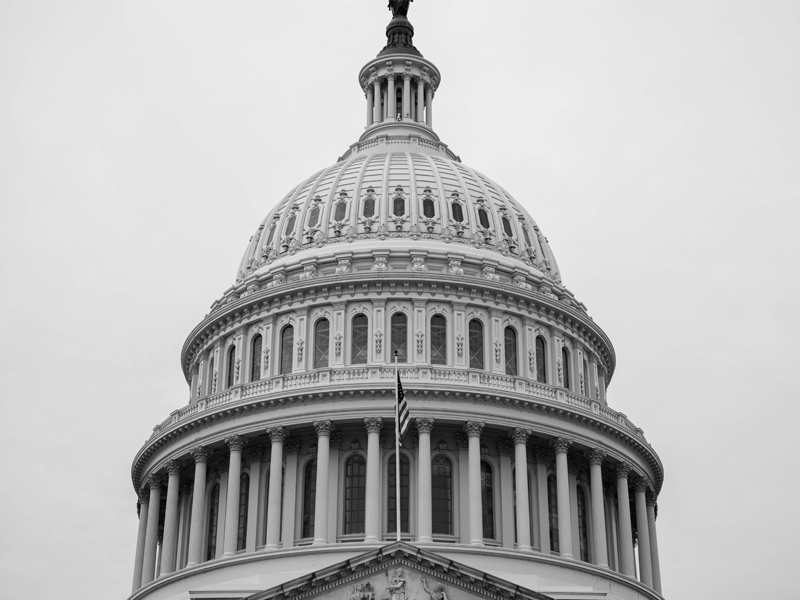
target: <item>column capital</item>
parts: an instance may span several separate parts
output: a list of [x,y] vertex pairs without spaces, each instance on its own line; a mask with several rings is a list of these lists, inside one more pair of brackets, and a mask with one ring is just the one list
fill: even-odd
[[364,422],[368,433],[379,433],[382,428],[382,418],[378,417],[365,417]]
[[513,440],[514,444],[526,444],[529,436],[533,433],[530,429],[522,428],[515,428],[510,432],[510,436]]
[[251,462],[260,462],[263,457],[263,450],[264,450],[262,446],[253,446],[248,449],[248,457]]
[[235,434],[224,439],[224,441],[228,446],[230,451],[241,451],[246,443],[246,439],[238,434]]
[[638,476],[634,481],[634,490],[637,492],[641,492],[646,493],[649,487],[647,479],[644,477]]
[[599,448],[594,448],[588,453],[589,461],[590,465],[601,465],[607,456],[607,453]]
[[546,464],[549,452],[544,448],[538,446],[533,448],[533,455],[536,462],[540,464]]
[[178,461],[174,460],[169,460],[166,464],[166,468],[169,475],[180,474],[181,465]]
[[628,475],[631,470],[631,466],[625,462],[621,462],[616,465],[615,470],[617,479],[627,479]]
[[484,427],[484,422],[474,421],[468,421],[464,427],[468,437],[480,437]]
[[200,445],[193,448],[190,453],[196,464],[197,463],[207,463],[210,453],[208,449],[204,446]]
[[497,445],[498,453],[502,456],[510,456],[512,452],[512,445],[511,440],[502,437],[497,439]]
[[284,449],[287,455],[298,454],[301,442],[301,439],[298,437],[287,437],[284,441]]
[[331,432],[334,428],[334,425],[331,420],[322,420],[318,421],[314,421],[313,424],[314,427],[319,438],[320,437],[325,436],[330,437]]
[[568,452],[569,448],[573,443],[572,439],[565,437],[559,437],[550,441],[550,445],[555,449],[556,454]]
[[657,505],[657,497],[654,491],[647,491],[645,497],[647,506],[651,506],[656,507]]
[[152,474],[146,479],[145,483],[149,488],[152,492],[152,490],[161,488],[163,484],[163,477],[156,475]]
[[434,418],[430,417],[424,417],[420,418],[416,418],[416,425],[418,433],[426,433],[430,434],[432,431],[434,420]]
[[278,442],[282,443],[287,435],[282,426],[276,426],[271,428],[267,428],[266,432],[270,437],[272,443]]

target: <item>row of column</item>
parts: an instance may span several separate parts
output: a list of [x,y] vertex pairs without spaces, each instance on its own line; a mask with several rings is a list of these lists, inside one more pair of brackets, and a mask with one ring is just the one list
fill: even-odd
[[[416,109],[412,108],[411,94],[411,84],[412,76],[409,72],[402,75],[403,83],[402,106],[397,108],[396,88],[395,83],[396,75],[390,72],[384,79],[377,77],[366,87],[367,109],[367,127],[385,120],[395,121],[399,115],[401,120],[425,123],[428,127],[432,127],[432,102],[434,95],[432,87],[420,78],[416,78]],[[385,89],[387,107],[385,117],[383,107],[383,93]]]
[[[168,474],[166,508],[160,566],[157,571],[158,528],[163,480],[158,477],[148,478],[149,496],[141,497],[141,504],[133,583],[134,591],[152,581],[156,576],[169,574],[175,570],[178,534],[179,463],[171,461],[166,465]],[[589,456],[590,468],[592,561],[599,567],[609,568],[608,546],[619,549],[618,571],[635,578],[629,491],[630,465],[618,464],[616,468],[617,524],[619,539],[617,544],[608,544],[602,473],[602,464],[607,455],[601,449],[593,449]],[[636,522],[638,538],[640,580],[660,593],[661,587],[655,520],[655,496],[648,493],[646,480],[638,477],[634,483]],[[380,433],[383,425],[381,417],[368,417],[363,420],[368,433],[364,542],[375,543],[381,541]],[[328,545],[330,437],[335,425],[329,420],[314,421],[317,437],[317,459],[313,546]],[[485,423],[470,420],[465,426],[468,442],[468,537],[470,545],[483,546],[483,512],[481,492],[481,436]],[[416,418],[418,436],[418,497],[417,542],[433,542],[432,527],[431,434],[434,418]],[[265,551],[278,550],[281,540],[281,502],[285,432],[282,426],[267,429],[271,442]],[[565,558],[574,558],[568,456],[571,440],[560,436],[551,442],[555,455],[559,554]],[[517,549],[531,551],[531,520],[527,474],[527,443],[532,431],[517,427],[511,432],[516,465],[526,465],[515,470],[516,531]],[[203,558],[208,450],[200,445],[191,452],[195,465],[187,566],[199,564]],[[235,435],[224,440],[230,449],[229,471],[224,520],[223,557],[234,556],[237,551],[243,437]],[[538,468],[538,528],[543,553],[549,552],[549,521],[546,468]],[[251,517],[248,538],[255,535],[255,519]],[[544,462],[544,452],[540,448],[535,460]],[[257,503],[250,502],[249,510],[255,512]]]

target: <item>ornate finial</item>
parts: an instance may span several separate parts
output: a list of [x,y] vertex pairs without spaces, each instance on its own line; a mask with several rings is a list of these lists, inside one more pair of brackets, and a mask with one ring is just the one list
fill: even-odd
[[408,8],[410,4],[413,0],[390,0],[388,4],[388,8],[392,11],[394,17],[402,16],[403,17],[407,17]]

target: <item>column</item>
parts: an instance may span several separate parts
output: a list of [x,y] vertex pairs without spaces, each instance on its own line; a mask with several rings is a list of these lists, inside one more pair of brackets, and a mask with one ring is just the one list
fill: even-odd
[[282,507],[281,545],[283,549],[294,547],[295,523],[295,516],[297,508],[296,495],[297,490],[298,456],[301,440],[297,437],[287,437],[283,447],[285,458]]
[[593,448],[589,455],[590,473],[592,524],[593,558],[595,564],[601,567],[608,568],[608,561],[603,494],[602,463],[607,454],[598,448]]
[[546,463],[548,452],[543,448],[539,447],[535,447],[533,451],[534,457],[536,464],[537,490],[538,493],[537,500],[541,552],[544,554],[550,554],[551,550],[550,543],[550,531],[548,501],[547,474]]
[[630,470],[630,466],[625,463],[619,463],[616,470],[617,482],[618,524],[620,535],[619,543],[620,563],[620,572],[631,577],[635,577],[632,534],[628,486],[628,474]]
[[424,543],[432,542],[432,490],[431,467],[431,445],[430,436],[434,420],[434,418],[416,418],[417,431],[419,435],[418,460],[418,472],[419,476],[418,487],[418,515],[417,522],[418,534],[417,541]]
[[330,436],[334,426],[330,420],[322,420],[313,422],[318,437],[317,446],[317,460],[314,523],[314,540],[312,545],[324,545],[328,543],[327,537],[328,527],[328,498],[330,493],[329,486],[329,470]]
[[380,431],[382,427],[382,419],[378,417],[366,417],[364,421],[368,433],[366,488],[365,525],[365,542],[372,543],[380,541],[380,516],[381,512],[380,491]]
[[569,448],[572,444],[572,440],[564,437],[560,437],[550,442],[555,451],[556,461],[557,499],[560,555],[566,558],[573,558],[572,545],[572,534],[571,511],[569,489],[569,478],[567,454]]
[[459,488],[457,493],[458,501],[454,503],[454,508],[458,506],[458,512],[460,539],[460,543],[464,544],[468,544],[470,540],[470,514],[468,509],[469,493],[469,439],[466,433],[462,431],[457,431],[455,435],[458,452],[458,475]]
[[483,546],[482,509],[481,484],[480,461],[480,436],[485,423],[474,421],[468,421],[465,426],[468,437],[468,449],[469,463],[468,467],[469,485],[469,513],[470,535],[470,545]]
[[271,440],[271,449],[268,500],[267,532],[265,550],[275,550],[279,548],[280,536],[281,499],[283,452],[285,433],[282,426],[277,426],[266,430]]
[[404,85],[403,90],[403,107],[402,112],[403,116],[403,120],[407,121],[411,119],[411,110],[410,106],[411,100],[410,86],[411,82],[411,75],[410,70],[406,70],[403,75],[403,81]]
[[500,518],[499,536],[494,536],[502,541],[502,547],[511,549],[515,548],[515,521],[514,504],[515,500],[514,491],[515,486],[514,471],[512,464],[512,452],[513,444],[512,439],[501,437],[496,440],[499,457],[499,477],[497,482],[499,486],[500,500],[497,511]]
[[531,433],[530,429],[514,428],[512,435],[514,443],[515,461],[516,505],[517,537],[517,549],[531,551],[530,530],[530,523],[527,470],[527,439]]
[[370,127],[373,123],[374,111],[374,107],[373,90],[371,86],[367,85],[365,91],[367,102],[367,114],[366,127]]
[[229,468],[225,520],[225,527],[223,549],[223,557],[235,556],[237,550],[239,519],[241,468],[241,454],[245,441],[240,435],[234,435],[224,439],[230,450]]
[[261,486],[261,464],[263,457],[263,446],[255,446],[248,449],[248,458],[250,462],[249,479],[249,490],[245,547],[246,552],[254,552],[257,545],[258,521],[259,493]]
[[190,452],[195,462],[195,468],[192,503],[192,509],[189,539],[189,555],[187,567],[199,564],[202,560],[202,546],[203,530],[205,519],[206,480],[207,464],[209,453],[205,447],[197,446]]
[[639,556],[639,569],[640,581],[646,585],[652,588],[653,584],[652,565],[650,552],[651,550],[648,521],[646,502],[647,482],[645,478],[639,477],[634,484],[636,518]]
[[395,76],[393,72],[390,71],[387,75],[387,82],[388,120],[395,121],[397,116],[396,97],[396,93],[394,84],[395,80]]
[[653,587],[660,595],[662,592],[660,569],[656,528],[656,515],[657,505],[655,493],[651,492],[646,495],[647,515],[648,527],[650,539],[650,546],[652,569]]
[[149,498],[149,493],[146,495],[140,492],[137,509],[139,522],[138,526],[133,578],[132,589],[132,593],[136,591],[141,587],[143,563],[148,516]]
[[376,78],[373,83],[374,89],[373,96],[374,100],[373,123],[380,123],[382,120],[381,91],[381,84],[380,79]]
[[432,109],[433,91],[431,86],[429,85],[426,90],[426,123],[428,127],[432,127]]
[[[581,560],[579,529],[578,516],[577,490],[578,482],[578,468],[577,463],[574,458],[568,456],[569,493],[570,509],[570,519],[572,535],[572,547],[577,559]],[[587,547],[587,555],[590,551]],[[587,525],[588,523],[588,514],[587,516]]]
[[168,481],[165,517],[161,558],[160,575],[167,575],[175,570],[177,552],[178,530],[178,502],[180,490],[180,465],[176,460],[171,460],[166,464],[169,476]]
[[424,94],[425,84],[422,79],[417,79],[417,103],[416,120],[420,123],[424,122]]
[[[333,432],[330,437],[330,445],[329,470],[328,481],[339,482],[339,457],[342,438],[341,432]],[[327,540],[336,540],[337,528],[337,520],[340,495],[337,493],[331,495],[327,500],[328,506],[328,529]]]
[[144,551],[143,557],[141,586],[143,586],[153,581],[155,574],[157,552],[159,519],[161,494],[161,479],[151,475],[147,481],[150,491]]
[[616,482],[612,483],[604,483],[604,490],[606,498],[607,528],[607,535],[609,563],[609,567],[616,572],[621,572],[619,556],[619,547],[617,517],[617,505],[615,493],[616,486]]

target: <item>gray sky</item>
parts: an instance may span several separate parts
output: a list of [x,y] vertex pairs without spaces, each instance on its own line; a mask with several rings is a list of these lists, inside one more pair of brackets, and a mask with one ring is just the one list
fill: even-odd
[[[797,226],[800,198],[800,3],[415,1],[410,10],[417,46],[444,74],[435,102],[435,129],[464,161],[501,184],[528,208],[551,242],[567,284],[615,344],[618,363],[608,402],[642,427],[666,466],[658,524],[665,596],[675,599],[793,597],[800,531],[797,426],[798,319]],[[364,126],[364,100],[357,83],[358,69],[381,49],[389,14],[382,0],[190,3],[0,3],[0,314],[4,319],[0,357],[0,437],[4,450],[0,521],[0,576],[6,597],[71,597],[77,588],[85,600],[119,599],[129,594],[136,533],[135,497],[129,477],[131,460],[155,425],[188,399],[179,364],[180,345],[231,282],[248,239],[271,206],[299,181],[331,163],[356,139]]]

